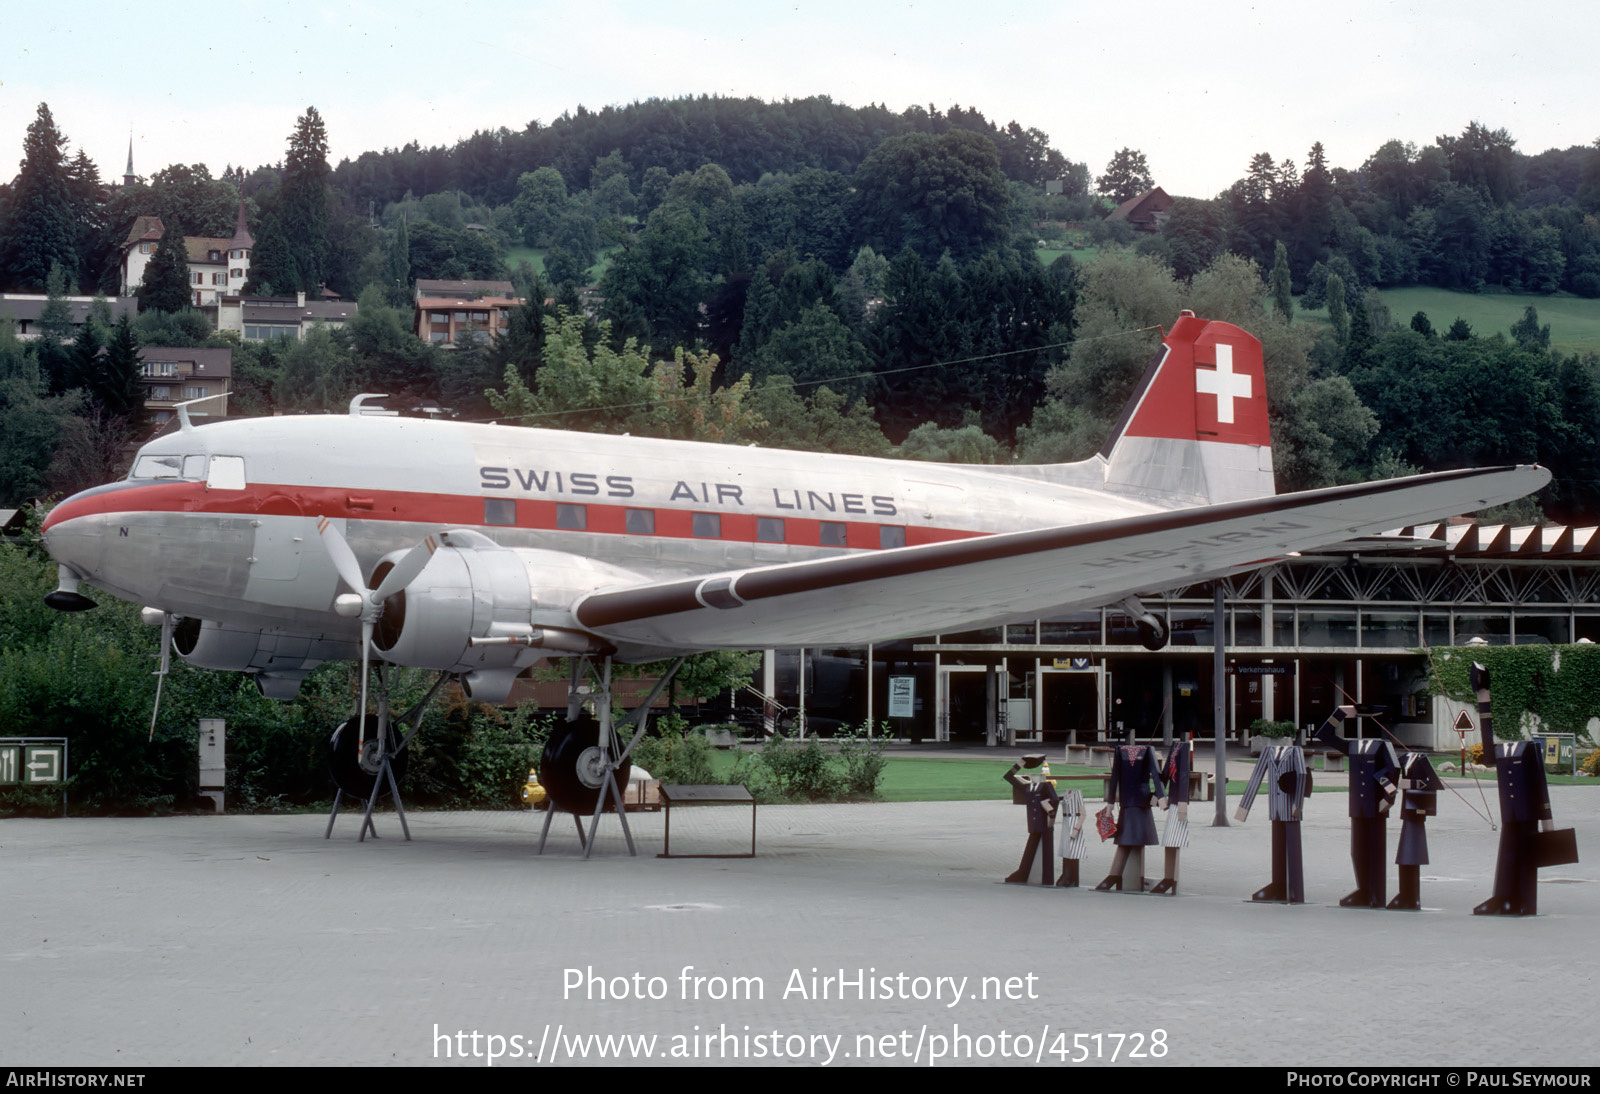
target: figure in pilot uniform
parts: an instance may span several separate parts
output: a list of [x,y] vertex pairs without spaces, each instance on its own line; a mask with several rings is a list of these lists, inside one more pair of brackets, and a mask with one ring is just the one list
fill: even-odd
[[1081,859],[1085,857],[1087,850],[1087,843],[1083,828],[1085,816],[1084,800],[1081,791],[1075,788],[1070,788],[1060,795],[1061,808],[1057,818],[1058,839],[1062,863],[1060,876],[1056,882],[1057,887],[1078,887]]
[[[1346,740],[1338,731],[1346,719],[1357,715],[1355,706],[1345,705],[1337,708],[1316,732],[1315,738],[1349,759],[1348,813],[1351,820],[1351,855],[1357,888],[1340,900],[1341,907],[1384,908],[1386,893],[1386,831],[1388,812],[1396,799],[1399,762],[1392,744],[1380,738]],[[1381,708],[1375,708],[1372,713],[1381,713]]]
[[1026,755],[1003,775],[1022,798],[1027,810],[1028,838],[1018,869],[1004,879],[1008,883],[1027,884],[1035,855],[1042,849],[1042,883],[1048,886],[1054,883],[1054,854],[1052,826],[1060,798],[1052,783],[1040,774],[1018,777],[1017,772],[1023,768],[1034,769],[1044,763],[1044,754]]
[[1261,786],[1265,783],[1269,791],[1269,815],[1272,826],[1272,881],[1252,895],[1252,901],[1269,902],[1304,903],[1302,846],[1300,828],[1305,798],[1311,793],[1311,776],[1305,765],[1303,750],[1297,745],[1278,745],[1265,748],[1253,772],[1235,815],[1237,820],[1244,821]]
[[1177,889],[1179,850],[1188,846],[1189,838],[1187,818],[1193,745],[1192,740],[1183,740],[1174,745],[1160,771],[1160,776],[1166,786],[1166,816],[1161,838],[1164,854],[1163,878],[1151,889],[1152,893],[1175,894]]
[[1554,825],[1541,747],[1530,741],[1495,741],[1490,710],[1489,673],[1483,665],[1472,665],[1472,685],[1476,693],[1481,726],[1484,763],[1495,765],[1501,816],[1501,831],[1492,897],[1472,909],[1477,915],[1537,915],[1538,836],[1541,831],[1551,831]]
[[1121,803],[1115,840],[1116,849],[1110,874],[1096,887],[1097,891],[1117,890],[1123,888],[1123,877],[1131,846],[1153,846],[1159,842],[1152,814],[1152,800],[1165,802],[1161,796],[1162,786],[1154,751],[1148,746],[1133,744],[1131,727],[1124,742],[1114,750],[1106,798],[1107,804]]
[[1420,895],[1420,866],[1429,862],[1425,823],[1427,816],[1437,815],[1437,792],[1445,787],[1435,772],[1427,756],[1419,752],[1407,752],[1401,759],[1400,779],[1401,799],[1401,828],[1396,859],[1398,878],[1397,894],[1387,905],[1389,910],[1421,910]]

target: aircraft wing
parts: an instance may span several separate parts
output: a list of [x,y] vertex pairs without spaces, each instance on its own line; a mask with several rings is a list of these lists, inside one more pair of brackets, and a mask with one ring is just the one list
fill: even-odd
[[1091,524],[1046,528],[601,590],[582,596],[571,608],[580,626],[615,642],[678,650],[854,644],[959,630],[1085,606],[1113,603],[1131,594],[1201,581],[1358,536],[1502,504],[1540,489],[1551,477],[1542,466],[1516,466],[1440,473],[1171,511]]

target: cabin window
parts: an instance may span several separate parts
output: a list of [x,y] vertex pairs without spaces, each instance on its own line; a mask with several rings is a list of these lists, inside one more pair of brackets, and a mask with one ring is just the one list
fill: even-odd
[[486,525],[507,526],[514,526],[516,522],[515,500],[511,499],[497,498],[485,498],[484,522]]
[[720,514],[704,513],[697,512],[692,514],[692,535],[697,538],[707,538],[714,539],[721,538]]
[[905,529],[900,526],[880,526],[880,547],[884,549],[900,548],[906,546]]
[[822,521],[820,525],[820,545],[825,546],[835,546],[842,547],[847,545],[847,526],[845,522]]
[[783,518],[757,517],[757,538],[759,542],[785,543],[785,524]]
[[629,508],[626,511],[626,530],[627,534],[650,535],[655,534],[655,512],[649,509]]
[[585,505],[577,504],[557,503],[557,529],[586,531],[587,523],[587,509]]
[[207,489],[244,490],[246,485],[244,458],[236,456],[216,456],[211,458],[209,475],[207,479]]

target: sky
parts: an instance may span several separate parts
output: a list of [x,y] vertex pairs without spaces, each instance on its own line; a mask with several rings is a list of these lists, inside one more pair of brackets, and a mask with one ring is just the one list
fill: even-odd
[[332,161],[409,142],[449,145],[479,129],[520,128],[576,110],[694,93],[779,99],[823,95],[849,105],[976,107],[992,121],[1041,129],[1064,155],[1098,175],[1123,146],[1144,152],[1156,183],[1175,195],[1211,198],[1242,176],[1257,152],[1303,164],[1311,144],[1322,141],[1330,166],[1356,168],[1389,138],[1424,146],[1475,121],[1507,130],[1525,153],[1600,139],[1600,80],[1594,79],[1593,46],[1600,8],[1565,0],[1508,8],[1504,3],[1343,0],[1337,5],[1149,0],[1136,5],[1078,2],[762,2],[635,3],[612,0],[447,5],[412,2],[238,5],[82,0],[66,6],[10,4],[0,58],[0,178],[14,174],[26,128],[46,102],[72,153],[85,149],[108,180],[121,180],[132,137],[135,172],[145,177],[172,163],[254,167],[280,161],[297,117],[314,105],[325,119]]

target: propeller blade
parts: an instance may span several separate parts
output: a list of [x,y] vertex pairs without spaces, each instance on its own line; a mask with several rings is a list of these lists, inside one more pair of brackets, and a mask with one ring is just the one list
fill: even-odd
[[425,567],[438,547],[436,537],[429,535],[399,560],[379,584],[374,596],[375,601],[380,604],[410,584]]
[[357,711],[358,727],[358,756],[364,747],[364,733],[371,648],[374,625],[371,620],[362,619],[362,646],[360,704]]
[[341,532],[330,518],[323,516],[317,519],[318,531],[339,576],[352,591],[365,597],[367,591],[359,563]]

